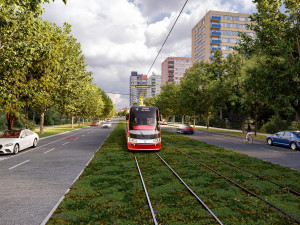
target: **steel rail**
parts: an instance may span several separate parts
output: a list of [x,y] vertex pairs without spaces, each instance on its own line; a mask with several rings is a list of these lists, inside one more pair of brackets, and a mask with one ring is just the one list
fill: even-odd
[[247,193],[261,200],[267,204],[269,206],[275,209],[280,212],[288,218],[293,220],[299,224],[300,224],[300,220],[297,219],[292,216],[284,211],[273,204],[267,201],[261,197],[257,195],[251,191],[247,189],[241,185],[232,180],[227,177],[223,175],[217,171],[206,165],[200,161],[189,155],[181,151],[181,150],[165,141],[163,141],[167,144],[172,147],[177,151],[181,153],[195,161],[204,167],[215,173],[228,181],[236,186],[240,188]]
[[139,173],[142,183],[147,199],[151,212],[153,220],[155,225],[158,225],[155,215],[150,199],[145,185],[142,175],[137,159],[135,154],[133,154],[135,159],[136,163]]
[[180,177],[168,164],[168,162],[167,164],[158,153],[155,153],[164,163],[173,173],[184,185],[192,194],[202,205],[215,219],[218,223],[223,225],[223,224],[217,217],[203,201],[192,191],[189,187]]
[[186,145],[196,150],[211,157],[223,162],[229,165],[239,169],[252,175],[255,176],[260,179],[271,183],[297,196],[300,196],[300,193],[295,190],[292,189],[281,184],[275,182],[271,180],[254,173],[250,171],[240,167],[232,163],[226,161],[220,158],[209,153],[203,151],[198,148],[194,148],[194,147],[190,145]]

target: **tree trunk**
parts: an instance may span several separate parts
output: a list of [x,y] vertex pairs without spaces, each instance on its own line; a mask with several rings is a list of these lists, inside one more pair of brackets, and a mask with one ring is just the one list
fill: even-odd
[[257,112],[255,115],[255,123],[254,121],[255,125],[255,137],[257,134]]
[[182,123],[183,125],[184,121],[185,116],[183,114],[182,119]]
[[243,118],[242,131],[243,135],[245,132],[245,119]]
[[300,100],[298,100],[298,103],[296,111],[295,120],[295,121],[300,122]]
[[220,119],[222,120],[223,119],[223,115],[222,108],[220,110]]
[[45,111],[41,112],[40,117],[41,115],[40,124],[40,134],[43,134],[44,132],[44,125],[43,127],[44,123],[44,112]]
[[28,110],[29,112],[28,107],[26,102],[25,115],[25,128],[28,129],[28,122],[29,124],[28,115]]
[[85,122],[84,118],[83,117],[83,127]]
[[175,116],[173,116],[173,124],[175,124]]
[[74,128],[74,116],[71,116],[71,128]]
[[33,123],[35,124],[36,123],[35,120],[35,112],[33,112]]
[[195,116],[193,116],[193,123],[195,129]]
[[206,117],[206,121],[207,131],[209,128],[209,113]]
[[15,115],[13,114],[8,112],[7,115],[7,126],[8,130],[13,130],[13,124],[15,117]]
[[78,126],[80,126],[81,121],[79,116],[78,122]]

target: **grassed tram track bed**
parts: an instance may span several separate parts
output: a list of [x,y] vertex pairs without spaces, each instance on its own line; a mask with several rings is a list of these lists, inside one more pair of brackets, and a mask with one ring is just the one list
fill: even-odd
[[[48,224],[149,224],[153,223],[151,214],[132,153],[127,151],[123,124],[118,124],[76,183],[72,186],[70,191],[48,222]],[[163,144],[162,149],[159,153],[187,184],[210,208],[224,224],[294,224],[295,222],[267,206],[264,202],[251,196],[240,189],[167,145]],[[277,188],[246,173],[238,172],[228,165],[215,161],[196,150],[187,146],[191,145],[218,156],[225,160],[243,167],[298,191],[300,190],[300,173],[289,169],[204,143],[174,134],[163,131],[163,139],[175,145],[186,153],[214,167],[220,172],[234,180],[246,186],[262,197],[270,201],[299,219],[300,212],[299,207],[299,197]],[[140,167],[157,220],[159,224],[216,224],[213,218],[188,191],[154,153],[148,152],[136,152]]]

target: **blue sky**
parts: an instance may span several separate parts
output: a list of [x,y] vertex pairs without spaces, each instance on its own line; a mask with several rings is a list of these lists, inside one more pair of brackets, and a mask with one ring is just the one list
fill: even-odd
[[[72,25],[72,33],[82,45],[83,54],[85,55],[88,66],[88,70],[93,72],[94,81],[102,90],[114,92],[129,93],[129,78],[131,71],[137,71],[140,73],[146,74],[186,0],[83,0],[69,0],[66,6],[61,1],[57,0],[55,2],[45,5],[45,12],[43,18],[62,26],[64,21]],[[229,11],[233,12],[250,13],[255,12],[255,6],[251,0],[200,0],[190,0],[185,8],[174,29],[150,73],[161,74],[161,62],[168,56],[191,56],[191,30],[196,23],[203,17],[208,10]],[[129,105],[128,96],[116,95],[110,95],[118,109]]]

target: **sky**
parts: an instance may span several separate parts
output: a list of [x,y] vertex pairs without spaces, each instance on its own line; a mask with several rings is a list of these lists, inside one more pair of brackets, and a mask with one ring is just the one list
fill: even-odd
[[[115,106],[118,110],[129,106],[129,78],[132,71],[136,71],[140,74],[147,74],[157,54],[175,21],[186,0],[69,0],[65,6],[61,0],[54,0],[56,2],[44,5],[45,12],[43,18],[60,26],[65,22],[69,23],[72,27],[72,34],[81,44],[82,50],[85,57],[85,63],[88,65],[87,70],[93,73],[93,83],[97,84],[104,92],[122,93],[120,94],[113,94],[107,93],[111,98]],[[156,74],[161,75],[161,64],[166,58],[171,56],[178,57],[191,57],[191,33],[192,29],[209,10],[224,11],[244,13],[253,13],[257,10],[251,0],[189,0],[154,65],[148,75]]]

